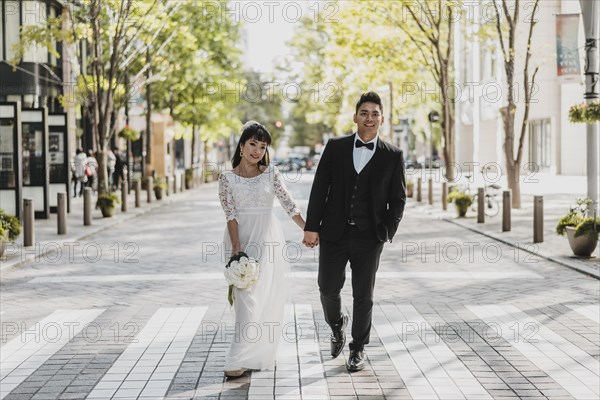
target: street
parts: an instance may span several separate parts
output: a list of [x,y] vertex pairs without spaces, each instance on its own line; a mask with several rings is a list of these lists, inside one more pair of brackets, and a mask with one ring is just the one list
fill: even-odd
[[[233,311],[227,302],[227,286],[222,271],[226,261],[220,247],[226,223],[214,183],[179,195],[173,202],[95,234],[22,266],[2,271],[0,282],[1,356],[0,399],[345,399],[515,399],[519,398],[576,399],[598,399],[600,395],[600,288],[598,280],[417,211],[411,198],[394,241],[385,245],[376,283],[371,342],[366,348],[366,370],[349,375],[344,365],[347,349],[334,361],[329,354],[329,329],[324,322],[316,280],[318,252],[301,246],[302,233],[276,204],[276,213],[284,227],[288,243],[285,250],[291,266],[292,291],[287,309],[289,321],[275,371],[256,371],[238,380],[224,381],[222,371],[229,342],[234,338]],[[287,187],[305,213],[313,174],[286,174]],[[352,296],[349,275],[342,295],[346,309],[351,314]]]

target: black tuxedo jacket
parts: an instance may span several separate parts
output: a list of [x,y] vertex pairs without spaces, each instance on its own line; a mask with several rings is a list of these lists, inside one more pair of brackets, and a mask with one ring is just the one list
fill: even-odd
[[[318,232],[321,239],[329,241],[338,241],[342,236],[347,224],[346,206],[351,188],[352,175],[354,171],[353,156],[354,141],[356,133],[348,136],[329,139],[318,165],[310,195],[306,220],[305,231]],[[373,219],[377,237],[381,242],[392,241],[402,217],[406,201],[406,190],[404,166],[402,151],[396,147],[384,142],[379,137],[375,152],[369,163],[373,163],[371,173],[371,193],[370,212]]]

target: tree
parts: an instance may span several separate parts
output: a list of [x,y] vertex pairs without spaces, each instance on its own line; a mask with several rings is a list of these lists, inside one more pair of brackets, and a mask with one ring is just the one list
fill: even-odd
[[[536,16],[539,6],[539,0],[535,0],[534,6],[528,23],[529,25],[523,70],[524,110],[519,135],[515,135],[515,123],[517,106],[515,99],[517,84],[515,73],[517,50],[517,31],[519,27],[519,22],[521,5],[519,0],[514,0],[512,14],[509,8],[509,0],[501,0],[502,12],[496,0],[494,4],[496,30],[503,56],[507,82],[507,106],[501,109],[505,133],[503,147],[506,162],[508,186],[512,191],[512,208],[521,208],[520,172],[523,154],[523,148],[527,127],[531,101],[536,77],[539,67],[535,68],[533,74],[529,72],[532,49],[531,45],[534,28],[537,23]],[[519,140],[515,155],[515,139]]]
[[[308,17],[303,17],[288,45],[291,50],[286,60],[286,65],[280,67],[280,72],[287,74],[289,81],[293,82],[302,89],[298,96],[294,98],[288,118],[288,123],[292,128],[289,146],[307,146],[312,147],[323,142],[323,134],[334,132],[336,123],[336,117],[339,113],[342,97],[342,90],[341,86],[332,82],[327,82],[327,69],[328,62],[325,52],[329,42],[329,34],[323,21],[313,19]],[[302,68],[295,68],[296,65],[302,65]]]
[[174,2],[180,5],[176,13],[169,19],[170,29],[165,30],[156,42],[160,44],[175,35],[175,40],[161,53],[150,57],[148,72],[152,77],[146,80],[147,100],[150,107],[168,111],[173,118],[184,125],[191,127],[192,135],[192,161],[196,160],[196,141],[198,137],[207,144],[215,140],[220,136],[228,136],[231,131],[223,127],[229,126],[233,129],[239,127],[239,119],[233,110],[237,102],[229,95],[222,95],[239,91],[234,82],[239,79],[240,73],[239,26],[233,22],[229,14],[205,12],[204,1]]
[[[386,18],[397,28],[402,31],[415,46],[424,66],[431,74],[437,85],[441,96],[443,143],[443,152],[446,165],[445,178],[452,182],[455,178],[453,165],[455,161],[454,103],[452,90],[454,82],[453,55],[454,28],[458,5],[453,2],[447,2],[440,0],[429,0],[417,2],[409,0],[402,0],[400,9],[391,2],[385,2],[378,8],[379,14]],[[408,17],[406,22],[404,15]]]
[[69,3],[61,17],[49,19],[47,25],[27,26],[22,28],[21,37],[13,64],[18,63],[25,50],[33,45],[42,45],[55,52],[52,46],[54,40],[73,46],[83,42],[86,46],[76,46],[76,57],[81,70],[79,80],[82,84],[78,85],[83,92],[86,109],[91,117],[94,140],[98,145],[98,192],[102,194],[109,192],[107,170],[107,155],[110,139],[113,133],[113,113],[115,109],[115,101],[125,79],[125,71],[121,66],[135,50],[134,42],[137,37],[136,33],[154,17],[153,12],[158,2],[135,2],[131,0],[92,0],[84,2]]

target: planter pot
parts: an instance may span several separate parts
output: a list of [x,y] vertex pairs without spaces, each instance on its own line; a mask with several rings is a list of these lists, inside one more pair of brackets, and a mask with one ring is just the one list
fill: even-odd
[[457,216],[460,218],[465,217],[468,209],[468,207],[459,207],[459,206],[455,204],[455,208],[457,212]]
[[410,186],[412,187],[407,187],[407,197],[412,198],[413,198],[414,187]]
[[6,247],[7,242],[3,240],[0,240],[0,257],[1,259],[4,255],[4,254]]
[[163,188],[159,189],[155,188],[154,190],[155,196],[157,200],[161,200],[163,198],[164,190]]
[[568,241],[572,250],[574,255],[582,257],[590,257],[596,248],[598,244],[598,234],[590,236],[586,235],[575,238],[575,233],[576,227],[566,227]]
[[115,207],[110,207],[100,206],[100,209],[102,213],[103,217],[108,218],[108,217],[112,217],[114,215]]
[[193,178],[186,178],[185,181],[185,187],[187,191],[193,187]]

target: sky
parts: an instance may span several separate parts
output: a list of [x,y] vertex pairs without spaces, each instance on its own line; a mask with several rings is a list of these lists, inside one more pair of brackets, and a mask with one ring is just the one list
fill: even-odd
[[252,69],[263,72],[274,72],[275,61],[279,58],[283,58],[287,52],[286,41],[291,39],[295,27],[299,25],[299,21],[302,16],[308,16],[313,18],[321,12],[323,2],[302,0],[298,1],[282,0],[278,1],[236,1],[229,4],[236,17],[240,19],[246,33],[247,45],[244,59]]

